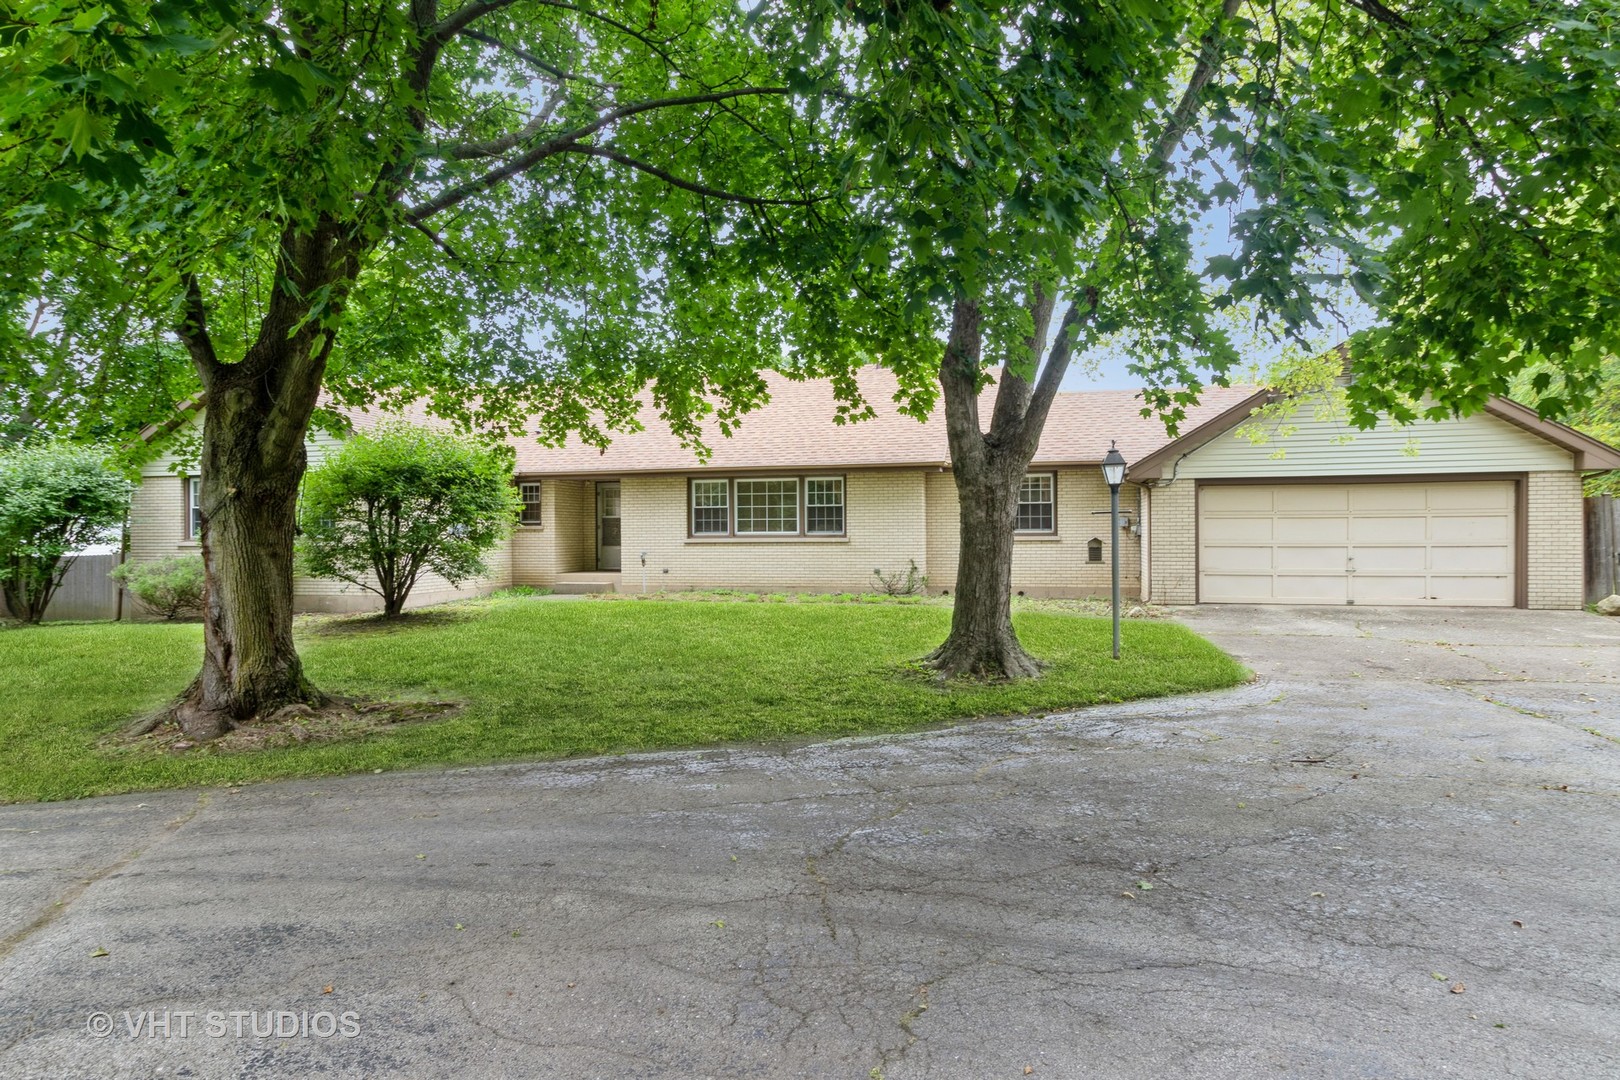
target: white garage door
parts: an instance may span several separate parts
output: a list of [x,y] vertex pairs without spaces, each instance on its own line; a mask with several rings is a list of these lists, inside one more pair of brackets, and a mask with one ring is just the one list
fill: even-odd
[[1513,606],[1515,599],[1515,484],[1511,481],[1473,482],[1199,486],[1199,599],[1207,603]]

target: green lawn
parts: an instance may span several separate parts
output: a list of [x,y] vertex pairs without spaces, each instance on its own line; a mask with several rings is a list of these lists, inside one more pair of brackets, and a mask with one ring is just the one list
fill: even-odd
[[897,731],[960,718],[1046,712],[1097,703],[1231,686],[1249,675],[1238,663],[1178,624],[1135,620],[1125,623],[1125,658],[1111,661],[1106,620],[1027,610],[1014,617],[1024,645],[1052,663],[1044,679],[1011,685],[940,688],[906,665],[944,638],[949,609],[924,604],[572,601],[502,598],[434,608],[381,630],[374,619],[301,619],[299,644],[314,682],[328,690],[366,697],[454,699],[467,705],[456,715],[354,740],[242,753],[100,748],[102,738],[183,688],[200,663],[198,625],[83,623],[0,630],[0,801],[48,800],[196,784],[231,785],[265,779],[711,744]]

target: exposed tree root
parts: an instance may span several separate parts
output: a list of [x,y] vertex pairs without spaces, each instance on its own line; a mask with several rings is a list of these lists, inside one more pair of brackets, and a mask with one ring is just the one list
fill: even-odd
[[294,695],[281,695],[264,701],[255,708],[247,703],[252,699],[244,695],[234,698],[235,709],[204,705],[203,677],[199,675],[175,700],[128,726],[123,733],[126,737],[136,737],[148,734],[171,722],[191,741],[199,743],[219,738],[245,724],[272,722],[290,709],[302,709],[309,713],[332,705],[350,705],[356,703],[352,699],[336,698],[326,695],[303,679]]
[[211,752],[232,753],[358,738],[411,722],[441,718],[459,710],[459,703],[439,701],[372,702],[324,694],[320,706],[298,703],[285,705],[269,713],[233,722],[228,730],[208,740],[195,739],[181,724],[175,704],[131,724],[107,742],[115,749],[145,748],[180,753],[206,747]]
[[932,671],[939,682],[955,679],[967,679],[980,682],[1008,682],[1040,677],[1045,664],[1026,652],[1012,634],[991,640],[959,640],[953,636],[931,653],[919,661],[922,666]]

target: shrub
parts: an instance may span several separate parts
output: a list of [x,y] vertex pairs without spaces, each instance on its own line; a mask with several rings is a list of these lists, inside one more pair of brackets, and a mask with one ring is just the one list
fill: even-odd
[[487,572],[482,557],[514,529],[523,504],[512,481],[512,452],[508,447],[398,422],[355,437],[306,476],[300,502],[298,552],[301,568],[310,575],[346,581],[382,597],[386,616],[399,615],[420,574],[432,571],[454,585]]
[[13,616],[28,624],[39,622],[72,562],[74,553],[89,545],[116,540],[128,510],[133,484],[108,466],[105,454],[92,447],[50,442],[0,451],[0,589]]
[[917,594],[926,589],[928,577],[920,572],[914,559],[908,560],[909,566],[906,571],[884,574],[881,569],[874,569],[873,574],[877,587],[888,596],[909,596]]
[[198,615],[202,612],[205,579],[203,559],[200,555],[167,557],[162,560],[125,563],[114,569],[110,575],[146,609],[168,620]]

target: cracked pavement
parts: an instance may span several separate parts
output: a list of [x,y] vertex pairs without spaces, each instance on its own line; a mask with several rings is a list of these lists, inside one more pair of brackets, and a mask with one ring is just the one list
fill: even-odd
[[[1180,616],[1259,672],[1259,681],[1233,691],[868,739],[390,774],[0,808],[0,1077],[46,1077],[927,1077],[1620,1077],[1620,621],[1571,612],[1209,608]],[[176,1014],[232,1011],[352,1012],[355,1037],[176,1036]],[[129,1016],[168,1012],[170,1036],[129,1035]],[[95,1010],[116,1024],[104,1039],[86,1030]]]

